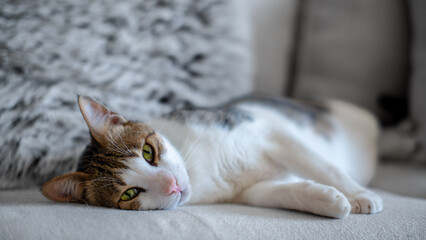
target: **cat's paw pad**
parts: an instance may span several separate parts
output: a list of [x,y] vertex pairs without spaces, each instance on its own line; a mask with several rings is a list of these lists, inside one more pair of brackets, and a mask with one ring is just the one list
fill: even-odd
[[372,214],[380,212],[383,210],[383,202],[381,197],[374,193],[366,190],[359,192],[348,197],[351,205],[351,213]]

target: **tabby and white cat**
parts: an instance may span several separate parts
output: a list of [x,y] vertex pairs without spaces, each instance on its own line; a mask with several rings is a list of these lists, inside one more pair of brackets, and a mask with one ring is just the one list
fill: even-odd
[[113,112],[89,97],[78,96],[78,104],[92,136],[92,140],[82,155],[77,172],[57,177],[44,184],[42,191],[48,199],[64,202],[80,202],[98,206],[132,210],[171,209],[184,204],[199,204],[225,202],[298,210],[335,218],[345,218],[350,212],[369,214],[380,212],[384,206],[379,196],[363,187],[368,183],[374,173],[378,130],[375,118],[365,111],[346,103],[335,101],[326,102],[323,107],[303,104],[290,100],[255,97],[236,100],[219,108],[196,108],[177,111],[148,123],[127,120],[122,116]]

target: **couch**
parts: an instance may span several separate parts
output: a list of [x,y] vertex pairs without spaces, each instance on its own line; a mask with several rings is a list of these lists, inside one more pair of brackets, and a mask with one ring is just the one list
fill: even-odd
[[[407,82],[415,82],[417,86],[422,86],[423,71],[420,53],[425,41],[415,41],[411,31],[421,27],[421,8],[426,10],[426,5],[420,0],[407,1],[331,0],[251,0],[242,2],[249,17],[245,19],[251,28],[251,45],[253,91],[276,95],[284,95],[301,98],[318,97],[337,97],[363,106],[378,115],[391,135],[400,133],[401,123],[411,122],[417,126],[415,131],[406,131],[400,136],[396,135],[396,139],[411,139],[419,135],[416,146],[422,146],[422,129],[421,121],[424,113],[418,111],[419,87],[413,87]],[[382,158],[370,187],[382,197],[384,202],[384,212],[372,215],[352,215],[342,220],[331,219],[294,211],[229,204],[183,206],[173,210],[161,211],[127,211],[102,208],[73,203],[68,204],[52,202],[42,195],[36,181],[30,178],[26,183],[33,181],[34,185],[26,188],[18,184],[0,191],[0,239],[426,239],[426,167],[418,150],[410,145],[404,152],[391,160]],[[245,77],[250,76],[245,68],[240,68]],[[415,104],[410,105],[408,98],[415,98]],[[70,165],[60,171],[69,171],[74,166]],[[404,144],[398,142],[392,146],[399,147]],[[411,51],[416,53],[416,58],[412,57]],[[415,36],[425,36],[423,32]],[[157,1],[165,4],[170,1]],[[407,91],[412,88],[416,91]]]

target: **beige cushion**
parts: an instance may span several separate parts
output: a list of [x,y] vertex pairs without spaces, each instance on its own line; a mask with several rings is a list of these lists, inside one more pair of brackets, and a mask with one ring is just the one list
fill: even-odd
[[295,29],[295,16],[296,18],[298,0],[250,0],[249,2],[251,15],[250,19],[252,27],[253,47],[253,67],[255,82],[255,92],[264,93],[277,96],[282,95],[287,84],[287,78],[290,65],[292,48]]
[[36,190],[26,190],[24,191],[6,191],[0,192],[0,239],[124,239],[128,240],[137,239],[248,239],[424,239],[426,232],[424,225],[426,221],[426,200],[398,196],[383,192],[378,192],[384,199],[384,212],[374,215],[351,215],[343,220],[336,220],[299,212],[276,209],[258,208],[232,204],[187,206],[175,210],[163,211],[128,211],[87,206],[83,204],[71,204],[55,203],[46,199]]
[[425,105],[426,101],[426,13],[426,1],[422,0],[410,0],[409,3],[411,15],[412,29],[413,35],[411,53],[412,51],[412,75],[411,84],[411,111],[416,122],[419,126],[419,131],[418,131],[421,148],[416,158],[420,161],[426,162],[426,109]]
[[318,96],[336,97],[354,102],[376,111],[380,110],[376,100],[381,96],[388,95],[399,97],[404,95],[407,76],[407,44],[408,39],[406,18],[402,1],[394,0],[338,0],[306,0],[303,5],[301,32],[294,92],[296,96],[306,98]]

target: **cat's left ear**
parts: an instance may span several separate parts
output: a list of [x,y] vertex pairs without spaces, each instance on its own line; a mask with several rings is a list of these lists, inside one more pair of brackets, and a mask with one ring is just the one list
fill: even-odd
[[82,114],[87,124],[92,135],[99,143],[103,144],[108,142],[108,138],[114,130],[118,127],[122,125],[128,121],[120,115],[116,113],[111,111],[107,108],[98,102],[89,97],[85,96],[78,96],[78,103]]
[[55,201],[64,202],[84,202],[83,194],[85,187],[84,181],[85,182],[89,179],[89,175],[85,173],[79,172],[75,172],[59,176],[54,178],[45,183],[42,188],[42,193],[48,198]]

